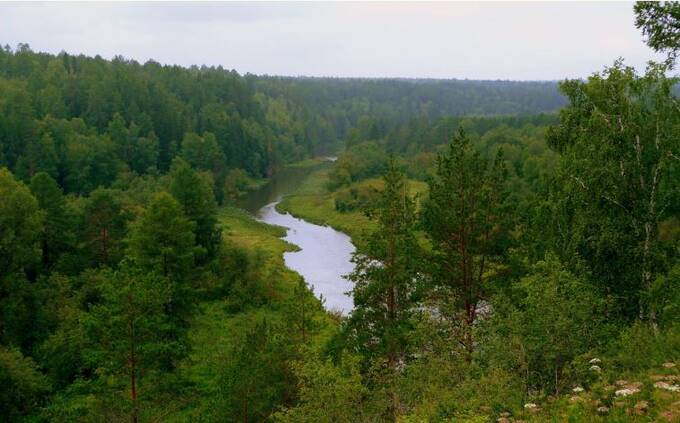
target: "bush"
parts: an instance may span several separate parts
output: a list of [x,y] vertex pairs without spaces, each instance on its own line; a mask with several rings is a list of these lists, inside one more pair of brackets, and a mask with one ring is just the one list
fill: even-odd
[[332,191],[356,181],[378,176],[383,173],[387,160],[387,156],[383,147],[374,142],[365,142],[354,146],[344,152],[335,163],[329,174],[328,188]]
[[359,187],[352,187],[338,192],[335,196],[335,209],[340,212],[349,212],[353,211],[364,210],[378,199],[378,192],[375,188],[368,186],[361,186]]
[[574,358],[603,345],[609,340],[610,327],[605,320],[604,312],[606,303],[589,284],[563,268],[560,262],[552,256],[548,256],[545,260],[535,264],[531,274],[520,281],[518,288],[524,295],[517,306],[506,304],[505,298],[496,299],[495,314],[491,330],[497,333],[496,343],[503,343],[495,346],[505,351],[516,351],[517,356],[514,363],[506,357],[495,358],[504,365],[512,365],[525,374],[529,388],[557,391],[572,384],[569,374],[566,370]]
[[659,276],[652,284],[649,290],[645,295],[646,302],[656,318],[656,321],[661,328],[669,328],[680,323],[680,263],[674,266],[667,275]]
[[638,371],[657,366],[668,361],[680,360],[680,331],[677,326],[657,332],[647,324],[638,321],[632,327],[624,329],[613,346],[614,365],[621,371]]

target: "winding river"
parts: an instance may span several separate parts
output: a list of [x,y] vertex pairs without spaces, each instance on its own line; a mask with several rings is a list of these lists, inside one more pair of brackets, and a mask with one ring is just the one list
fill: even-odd
[[352,298],[346,293],[352,289],[352,284],[344,277],[354,269],[350,259],[355,249],[349,236],[326,226],[316,225],[286,213],[280,213],[275,207],[285,195],[291,194],[309,173],[309,169],[288,168],[275,175],[269,183],[260,189],[248,194],[239,200],[238,205],[253,214],[260,220],[266,223],[281,226],[287,229],[284,240],[299,247],[299,251],[284,253],[284,260],[287,267],[303,276],[308,285],[312,287],[316,296],[323,299],[325,308],[330,311],[338,311],[346,315],[354,308]]

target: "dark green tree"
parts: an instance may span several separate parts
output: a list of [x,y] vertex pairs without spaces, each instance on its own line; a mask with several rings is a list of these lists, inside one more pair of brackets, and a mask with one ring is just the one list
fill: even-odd
[[66,207],[66,202],[62,192],[54,179],[44,172],[40,172],[31,177],[30,188],[32,193],[38,201],[39,207],[45,212],[45,219],[41,239],[42,260],[43,270],[48,272],[58,262],[61,255],[75,247],[75,234],[73,230],[74,222],[70,217]]
[[[395,376],[398,368],[407,358],[410,348],[413,315],[417,306],[419,249],[415,236],[415,203],[409,192],[404,176],[396,167],[394,160],[390,158],[384,178],[384,186],[374,207],[367,214],[378,223],[378,229],[370,235],[366,249],[354,255],[355,270],[348,277],[355,285],[352,292],[355,307],[349,317],[348,328],[351,338],[368,358],[386,367],[391,377]],[[392,397],[389,414],[394,420],[400,411],[400,404],[395,391],[391,389]]]
[[179,203],[170,195],[164,192],[156,195],[149,205],[132,225],[128,242],[128,254],[136,264],[147,271],[154,271],[163,276],[175,280],[179,280],[188,275],[194,265],[195,237],[193,231],[195,224],[186,218]]
[[24,357],[20,351],[6,348],[0,345],[0,408],[6,421],[20,421],[27,415],[40,406],[50,389],[49,380],[42,374],[34,361],[29,357]]
[[276,409],[276,405],[280,404],[292,395],[289,383],[292,379],[292,373],[287,362],[290,358],[290,347],[281,336],[281,329],[266,320],[262,320],[241,328],[238,341],[234,343],[234,347],[226,357],[224,367],[220,369],[220,378],[217,404],[211,406],[212,418],[217,421],[236,422],[265,421]]
[[45,133],[38,139],[30,141],[26,147],[25,153],[19,159],[17,163],[17,172],[24,180],[28,180],[38,172],[45,172],[54,178],[58,177],[58,172],[59,162],[54,141],[49,133]]
[[129,412],[130,420],[135,423],[139,420],[140,408],[143,402],[153,400],[156,389],[154,381],[158,371],[167,370],[166,366],[177,362],[186,352],[184,343],[176,337],[166,309],[172,298],[171,282],[154,272],[140,271],[124,262],[119,270],[114,272],[104,270],[103,284],[99,287],[102,298],[100,303],[94,306],[83,319],[90,342],[84,353],[88,361],[94,363],[103,377],[108,376],[114,377],[114,395],[120,395],[117,387],[125,386]]
[[40,256],[40,235],[43,228],[44,214],[40,211],[38,202],[25,185],[15,179],[13,175],[5,168],[0,168],[0,225],[0,282],[4,277],[16,272],[22,272],[36,263]]
[[611,338],[611,326],[607,324],[606,301],[586,279],[577,277],[566,269],[554,255],[548,255],[545,259],[535,264],[527,275],[515,285],[518,301],[512,304],[505,295],[496,296],[494,303],[494,314],[489,322],[496,336],[505,335],[492,340],[486,339],[487,343],[482,348],[488,349],[494,364],[521,371],[527,389],[544,389],[558,394],[578,382],[570,372],[569,366],[577,356],[602,346]]
[[428,181],[429,195],[423,204],[422,211],[423,226],[427,236],[432,243],[429,271],[431,279],[431,292],[443,315],[448,317],[453,325],[460,327],[458,339],[464,348],[469,360],[474,349],[473,328],[482,302],[489,293],[493,279],[504,271],[510,226],[506,200],[507,194],[505,185],[506,171],[500,149],[493,162],[488,160],[471,146],[469,138],[461,128],[448,147],[448,151],[438,157],[435,175]]
[[7,169],[0,167],[0,342],[27,350],[40,335],[39,320],[36,309],[35,270],[40,261],[40,239],[43,228],[44,214],[39,208],[38,203],[26,186],[15,179]]
[[122,259],[124,247],[122,242],[126,234],[127,223],[130,219],[130,213],[124,206],[121,193],[115,190],[101,188],[92,192],[84,206],[83,215],[83,237],[85,252],[95,265],[113,265]]
[[173,162],[170,174],[170,193],[180,204],[187,218],[195,223],[196,244],[204,248],[206,253],[199,256],[199,262],[205,262],[215,256],[221,242],[221,233],[218,227],[216,218],[217,206],[210,183],[190,167],[190,165],[180,158],[176,158]]

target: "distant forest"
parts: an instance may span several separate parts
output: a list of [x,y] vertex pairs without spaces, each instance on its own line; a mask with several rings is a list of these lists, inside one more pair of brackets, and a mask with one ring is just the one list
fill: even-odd
[[205,144],[203,162],[191,164],[209,168],[221,181],[229,169],[244,169],[251,177],[269,176],[278,165],[337,149],[353,127],[370,117],[377,132],[416,119],[431,120],[442,116],[499,115],[523,115],[554,111],[567,103],[554,82],[515,82],[493,81],[308,78],[296,78],[243,75],[217,67],[193,67],[163,66],[153,60],[143,64],[119,56],[112,60],[65,54],[55,55],[33,52],[28,45],[20,44],[15,50],[7,46],[0,51],[0,163],[26,180],[39,171],[45,171],[57,179],[68,192],[85,193],[101,185],[109,185],[122,170],[143,174],[153,171],[166,172],[175,155],[191,156],[191,147]]

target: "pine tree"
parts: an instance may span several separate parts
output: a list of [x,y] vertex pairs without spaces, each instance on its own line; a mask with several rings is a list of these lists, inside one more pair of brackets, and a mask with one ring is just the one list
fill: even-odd
[[152,370],[164,370],[168,363],[174,363],[183,356],[186,349],[182,340],[177,338],[170,317],[166,311],[172,297],[172,282],[155,273],[137,270],[127,262],[122,262],[120,270],[114,272],[104,269],[104,283],[100,286],[102,301],[93,307],[83,319],[88,336],[91,341],[85,352],[88,361],[96,363],[100,374],[112,376],[127,388],[130,420],[135,423],[139,420],[141,402],[145,399],[153,399],[154,383],[145,384],[145,376],[152,374]]
[[430,195],[423,204],[422,217],[424,230],[433,247],[430,257],[431,292],[439,306],[442,314],[448,316],[455,324],[462,323],[459,339],[469,360],[474,348],[472,329],[477,317],[479,306],[488,293],[490,281],[502,268],[509,238],[508,214],[506,210],[505,170],[501,151],[491,163],[478,152],[473,150],[468,137],[461,128],[450,144],[447,152],[438,157],[436,173],[428,182]]
[[186,218],[179,203],[167,193],[158,193],[146,209],[133,224],[130,232],[128,254],[138,266],[148,271],[154,271],[163,276],[178,280],[186,276],[190,271],[194,263],[195,239],[193,232],[194,224]]
[[119,191],[101,188],[92,192],[84,207],[83,228],[86,254],[92,257],[93,262],[97,265],[113,265],[121,259],[123,254],[123,248],[122,241],[125,236],[129,214],[124,207]]
[[177,157],[173,162],[170,174],[171,178],[170,193],[179,203],[188,219],[195,223],[196,243],[205,249],[206,254],[202,257],[199,256],[199,262],[205,262],[215,256],[221,241],[221,233],[217,227],[217,221],[216,216],[217,206],[212,189],[208,181],[191,168],[188,163]]
[[[413,329],[412,318],[415,310],[418,278],[417,269],[419,250],[414,234],[415,226],[415,203],[409,194],[403,174],[396,168],[395,162],[391,158],[384,176],[384,187],[374,208],[367,211],[368,215],[378,223],[378,228],[370,237],[365,251],[355,254],[353,258],[356,267],[349,277],[355,284],[352,291],[355,307],[348,321],[349,334],[359,349],[372,361],[386,367],[391,378],[395,376],[401,364],[406,360],[409,349],[410,333]],[[396,393],[392,389],[390,415],[396,420],[400,407]]]
[[75,246],[75,235],[72,229],[73,222],[70,219],[66,207],[66,203],[62,192],[56,182],[51,176],[44,172],[41,172],[34,175],[31,180],[30,187],[31,191],[37,200],[40,208],[45,212],[45,221],[43,231],[41,236],[42,262],[45,271],[49,271],[57,262],[62,254],[71,249]]

